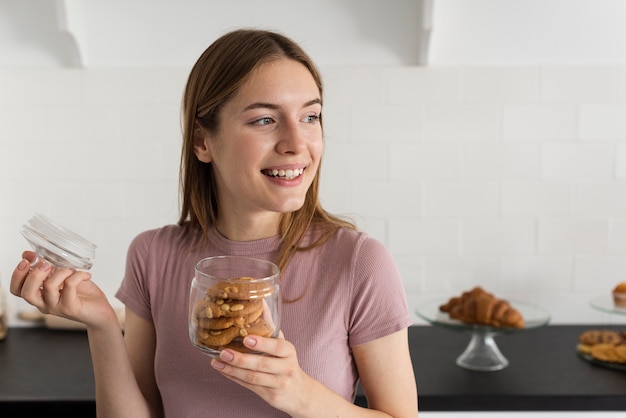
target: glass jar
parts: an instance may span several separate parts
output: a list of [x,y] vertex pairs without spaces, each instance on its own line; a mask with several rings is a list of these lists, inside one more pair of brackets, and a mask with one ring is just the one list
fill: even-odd
[[212,357],[218,356],[221,350],[228,348],[243,352],[252,352],[243,345],[243,338],[248,335],[259,335],[265,337],[278,337],[280,328],[280,308],[281,300],[279,288],[279,267],[268,261],[238,256],[218,256],[200,260],[195,267],[195,276],[190,287],[189,321],[189,336],[193,345],[204,353]]
[[45,217],[39,214],[35,214],[22,228],[21,233],[27,239],[38,258],[30,266],[36,265],[42,258],[57,267],[81,269],[82,270],[88,270],[92,267],[96,246],[79,235]]

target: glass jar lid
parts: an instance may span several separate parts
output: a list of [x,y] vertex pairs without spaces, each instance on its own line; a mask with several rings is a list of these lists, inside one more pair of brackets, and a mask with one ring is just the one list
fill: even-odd
[[54,222],[41,214],[35,214],[22,228],[21,233],[31,245],[38,256],[46,259],[56,266],[67,268],[89,269],[92,267],[96,246],[81,236],[62,226]]

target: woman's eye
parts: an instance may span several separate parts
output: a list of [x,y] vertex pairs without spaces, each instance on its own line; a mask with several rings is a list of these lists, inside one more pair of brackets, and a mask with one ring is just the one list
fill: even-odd
[[265,117],[254,121],[253,124],[258,125],[268,125],[273,123],[275,121],[271,118],[269,117]]
[[303,121],[309,123],[314,123],[320,120],[320,115],[316,115],[318,114],[314,115],[309,115],[304,118]]

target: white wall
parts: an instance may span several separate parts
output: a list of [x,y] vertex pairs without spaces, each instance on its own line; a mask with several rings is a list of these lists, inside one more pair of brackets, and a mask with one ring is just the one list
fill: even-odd
[[[553,323],[626,323],[626,317],[593,311],[588,302],[593,295],[607,295],[615,284],[626,277],[626,65],[616,63],[496,65],[453,64],[422,67],[399,65],[322,65],[327,91],[325,110],[327,145],[322,200],[330,211],[353,214],[361,227],[388,244],[400,267],[412,307],[428,299],[450,296],[477,284],[505,297],[537,303],[552,313]],[[0,67],[0,278],[5,286],[26,245],[18,229],[35,212],[40,212],[79,232],[98,245],[94,279],[112,298],[122,276],[126,247],[134,235],[145,229],[177,221],[177,172],[179,153],[178,105],[188,66],[119,67],[76,69],[32,65]],[[13,313],[26,306],[12,297]]]

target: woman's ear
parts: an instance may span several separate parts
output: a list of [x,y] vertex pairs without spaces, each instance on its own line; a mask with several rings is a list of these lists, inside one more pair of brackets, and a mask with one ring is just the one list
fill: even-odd
[[209,135],[205,129],[196,120],[194,124],[193,142],[194,152],[199,161],[207,163],[211,162],[212,158],[209,145]]

